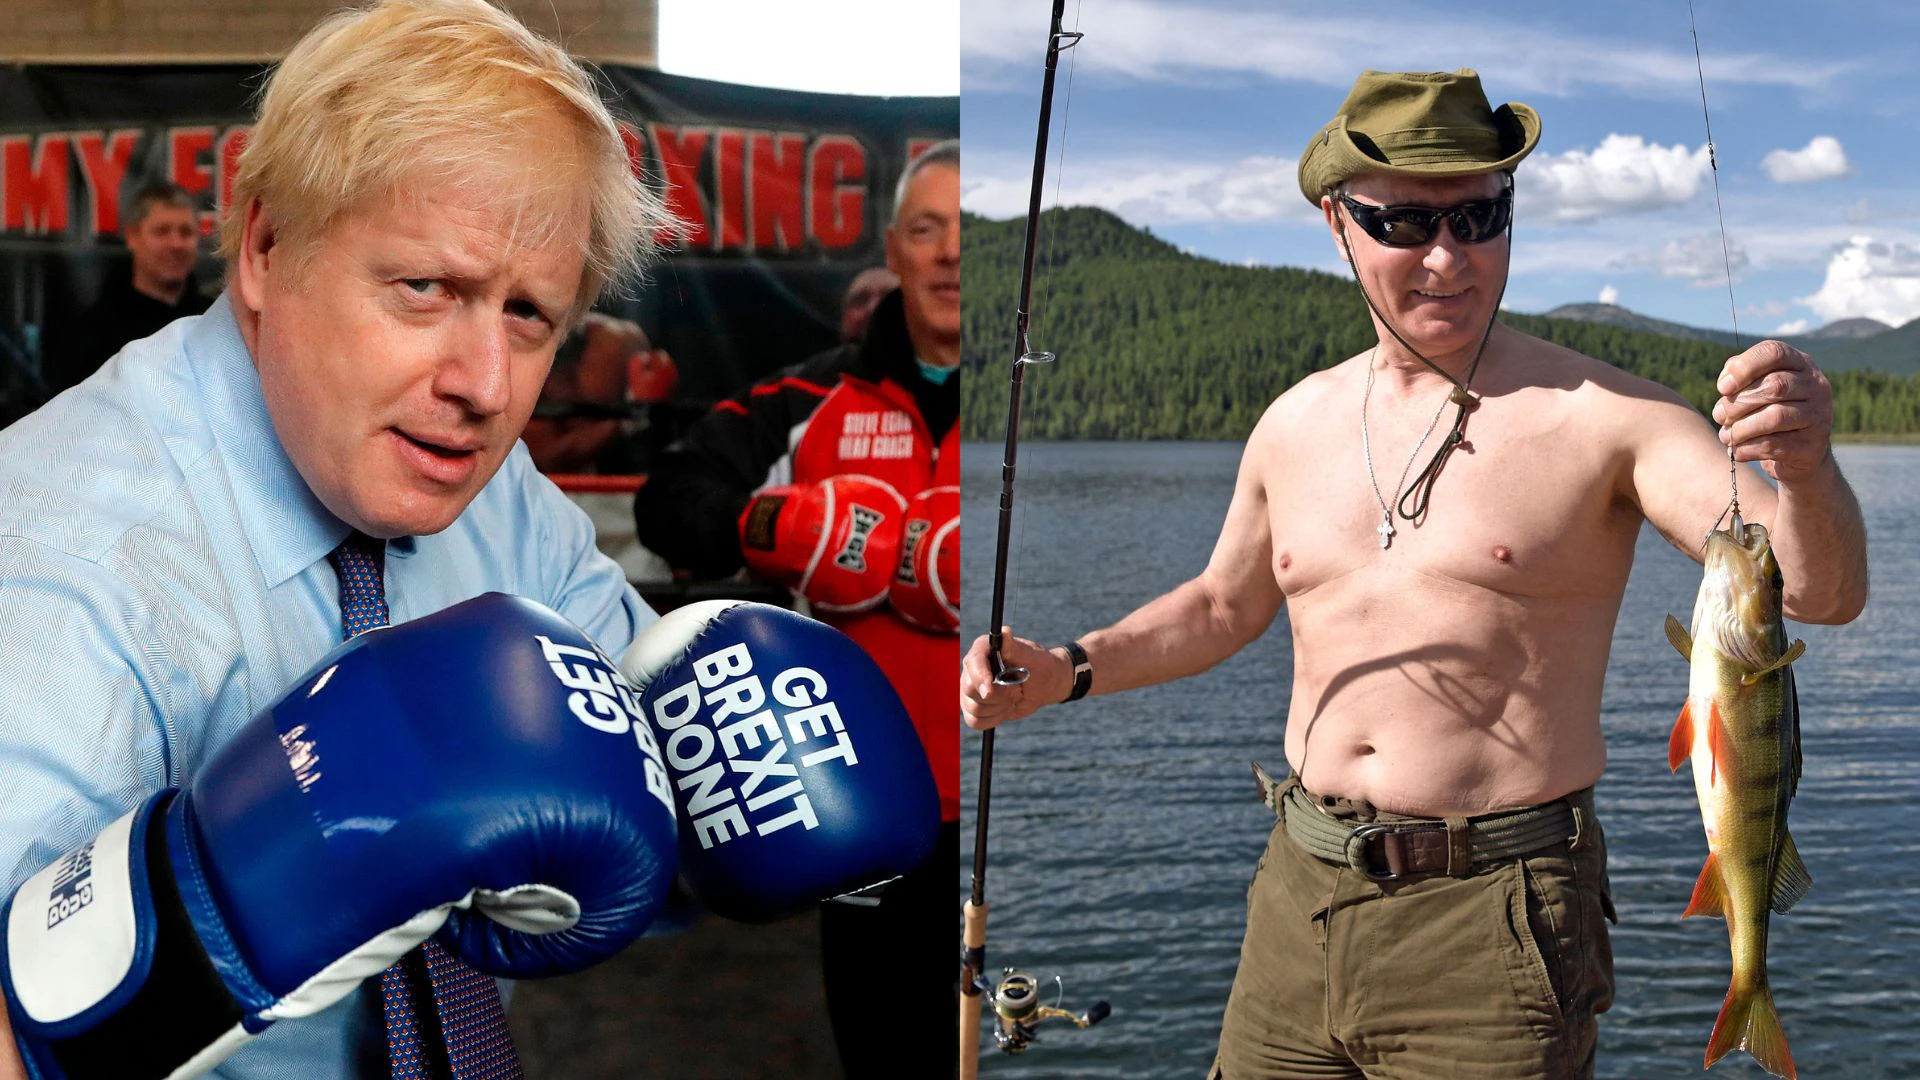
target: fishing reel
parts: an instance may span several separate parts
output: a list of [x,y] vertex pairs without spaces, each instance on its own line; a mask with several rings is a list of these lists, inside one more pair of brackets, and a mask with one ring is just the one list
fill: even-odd
[[[1041,1022],[1052,1019],[1068,1020],[1079,1029],[1088,1028],[1109,1016],[1112,1011],[1108,1001],[1097,1001],[1083,1014],[1077,1016],[1067,1010],[1058,1007],[1060,995],[1050,1007],[1039,1002],[1037,981],[1031,974],[1007,967],[997,985],[990,985],[983,976],[975,984],[996,1013],[997,1024],[994,1034],[997,1047],[1006,1054],[1020,1054],[1036,1037],[1036,1028]],[[1057,975],[1054,979],[1063,996],[1063,984]]]

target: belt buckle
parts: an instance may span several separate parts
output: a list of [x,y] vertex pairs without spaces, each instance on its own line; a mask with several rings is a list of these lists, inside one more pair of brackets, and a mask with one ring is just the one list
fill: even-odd
[[[1447,827],[1444,822],[1384,823],[1376,822],[1359,825],[1350,831],[1345,846],[1346,859],[1350,868],[1371,880],[1378,881],[1398,880],[1409,875],[1394,868],[1397,863],[1404,867],[1406,858],[1394,841],[1398,836],[1410,833],[1439,830],[1444,831]],[[1367,857],[1368,845],[1376,839],[1382,840],[1381,848],[1387,868],[1384,872],[1376,872],[1369,864]]]

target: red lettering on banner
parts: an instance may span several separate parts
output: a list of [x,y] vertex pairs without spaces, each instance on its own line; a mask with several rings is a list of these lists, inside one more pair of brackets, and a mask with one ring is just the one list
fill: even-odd
[[803,192],[806,160],[806,138],[798,133],[754,132],[751,139],[752,242],[755,249],[773,248],[784,252],[796,250],[804,243],[804,211]]
[[35,142],[25,135],[0,138],[0,188],[4,188],[4,226],[6,230],[41,234],[67,231],[69,216],[69,133],[42,134]]
[[850,247],[860,239],[864,231],[866,191],[866,156],[858,141],[847,135],[825,135],[816,140],[810,152],[808,232],[822,246],[829,249]]
[[168,129],[168,176],[172,182],[191,194],[198,195],[207,191],[213,184],[212,170],[200,161],[200,155],[211,149],[214,142],[214,128],[201,126]]
[[82,177],[87,187],[91,213],[90,236],[120,232],[120,191],[141,133],[140,129],[122,129],[111,133],[85,132],[75,134],[75,146],[80,160]]
[[[169,128],[168,137],[168,175],[171,181],[192,195],[201,195],[214,185],[213,168],[201,161],[201,155],[211,150],[214,144],[214,128],[206,126]],[[204,212],[196,215],[200,234],[206,236],[212,234],[217,214]]]
[[906,161],[910,164],[928,149],[944,140],[924,137],[918,137],[908,140]]
[[715,176],[718,225],[715,250],[740,247],[745,243],[747,221],[745,176],[747,131],[723,128],[718,131]]
[[707,217],[699,185],[699,173],[710,132],[703,129],[681,129],[659,124],[651,124],[648,129],[664,173],[666,205],[685,225],[681,234],[663,233],[658,239],[664,243],[682,242],[687,246],[705,245],[709,236]]
[[228,129],[221,135],[216,148],[219,176],[216,210],[223,212],[231,205],[233,187],[238,167],[238,160],[250,137],[251,126],[237,126]]

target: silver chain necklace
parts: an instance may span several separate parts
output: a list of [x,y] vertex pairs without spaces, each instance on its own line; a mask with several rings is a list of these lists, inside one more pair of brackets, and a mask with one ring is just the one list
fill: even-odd
[[[1379,488],[1372,459],[1367,419],[1367,411],[1375,376],[1374,368],[1378,345],[1369,354],[1361,419],[1363,453],[1371,486],[1382,513],[1380,524],[1376,528],[1382,550],[1387,549],[1396,531],[1392,522],[1392,511]],[[1405,486],[1407,474],[1452,398],[1451,394],[1443,399],[1431,422],[1412,451],[1395,487],[1396,502]]]

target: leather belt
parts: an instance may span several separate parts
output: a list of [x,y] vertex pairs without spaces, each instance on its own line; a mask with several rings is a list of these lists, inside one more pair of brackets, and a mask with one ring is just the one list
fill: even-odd
[[1333,817],[1314,805],[1313,798],[1293,778],[1277,783],[1255,763],[1254,768],[1267,802],[1280,816],[1291,839],[1309,853],[1331,864],[1345,866],[1373,880],[1391,880],[1438,871],[1464,877],[1473,866],[1522,856],[1566,840],[1578,847],[1584,822],[1592,812],[1590,789],[1534,807],[1467,817],[1363,822]]

